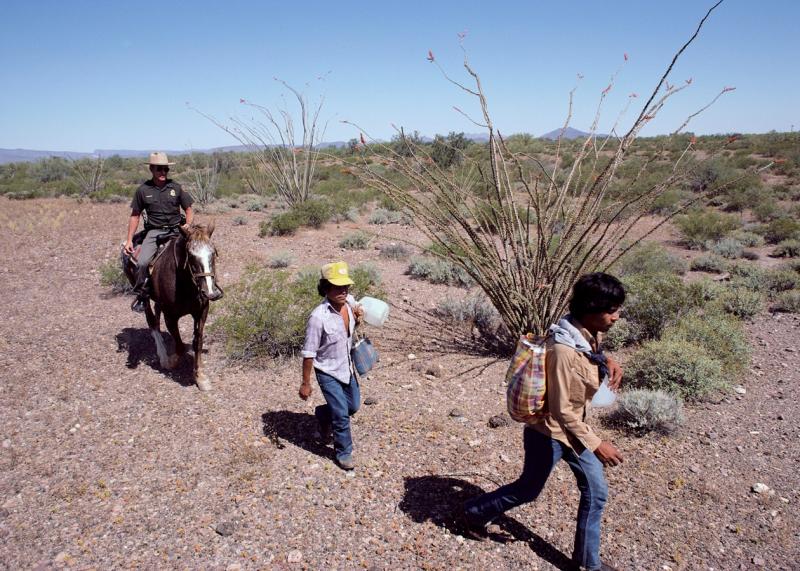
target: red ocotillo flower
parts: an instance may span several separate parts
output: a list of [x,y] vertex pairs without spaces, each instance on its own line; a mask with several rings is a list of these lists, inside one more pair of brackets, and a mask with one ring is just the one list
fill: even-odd
[[610,92],[611,88],[612,88],[612,84],[609,84],[602,92],[603,95],[605,95]]
[[737,136],[739,135],[730,135],[728,139],[728,144],[735,142],[739,137]]
[[362,144],[366,146],[366,144],[367,144],[363,133],[361,133],[360,136],[360,140]]
[[246,100],[244,98],[240,98],[240,103],[242,104],[246,103]]
[[723,93],[732,91],[736,89],[735,87],[729,86],[725,86],[722,91]]
[[696,136],[692,136],[690,139],[690,144],[694,145],[695,143],[696,145],[697,140]]
[[625,53],[623,54],[624,58],[624,61],[628,61],[629,57],[627,53]]
[[428,50],[428,54],[427,59],[429,62],[434,62],[435,60],[435,58],[431,50]]

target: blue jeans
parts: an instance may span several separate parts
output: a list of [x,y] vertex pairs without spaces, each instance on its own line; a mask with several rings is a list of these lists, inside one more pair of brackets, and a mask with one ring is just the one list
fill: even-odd
[[577,525],[572,558],[574,562],[589,570],[600,569],[601,563],[599,554],[601,517],[608,494],[608,488],[604,477],[602,464],[591,450],[584,450],[580,455],[564,444],[527,426],[524,431],[524,445],[525,457],[523,471],[519,479],[494,491],[468,501],[465,505],[466,516],[472,525],[484,525],[507,510],[537,499],[555,465],[561,459],[566,461],[575,475],[581,496],[577,516]]
[[315,415],[321,426],[331,425],[333,433],[335,459],[340,460],[352,455],[353,445],[350,424],[350,417],[357,412],[360,406],[360,390],[356,376],[351,374],[349,385],[342,383],[333,377],[315,368],[316,377],[327,404],[319,406],[315,409]]

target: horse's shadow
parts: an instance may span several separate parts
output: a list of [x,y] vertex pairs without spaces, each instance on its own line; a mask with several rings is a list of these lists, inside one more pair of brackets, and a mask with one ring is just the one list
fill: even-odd
[[[181,360],[178,366],[172,370],[168,370],[161,368],[157,355],[154,340],[148,328],[125,328],[116,335],[117,346],[117,352],[128,352],[126,366],[130,369],[135,369],[142,363],[148,366],[181,385],[186,387],[195,385],[193,375],[192,356],[187,353]],[[165,338],[165,343],[170,352],[174,352],[174,342],[168,334]]]
[[333,458],[332,448],[321,443],[316,436],[317,426],[316,418],[311,414],[283,410],[265,412],[262,416],[262,429],[264,436],[268,437],[279,449],[284,447],[282,440],[286,440],[294,445],[323,458]]
[[[409,477],[405,479],[405,493],[398,507],[417,523],[429,521],[440,527],[444,527],[456,535],[464,535],[463,523],[459,519],[464,502],[485,492],[479,487],[456,477],[433,476]],[[526,542],[536,555],[562,571],[574,571],[576,567],[570,558],[545,540],[511,517],[504,515],[495,519],[493,523],[516,540]]]

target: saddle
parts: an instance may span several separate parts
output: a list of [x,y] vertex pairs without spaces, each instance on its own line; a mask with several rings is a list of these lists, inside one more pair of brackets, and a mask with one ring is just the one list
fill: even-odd
[[[174,230],[156,237],[156,243],[157,249],[155,254],[148,267],[151,271],[156,261],[164,251],[166,245],[177,237],[179,233],[176,226]],[[142,244],[147,233],[152,228],[147,228],[138,232],[134,235],[132,240],[133,248],[133,253],[129,258],[130,263],[135,264],[141,249]]]

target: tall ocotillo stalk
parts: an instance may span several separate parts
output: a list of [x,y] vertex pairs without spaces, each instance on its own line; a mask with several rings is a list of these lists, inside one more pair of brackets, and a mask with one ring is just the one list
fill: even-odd
[[[382,191],[411,214],[417,227],[449,258],[463,268],[486,293],[512,334],[541,333],[563,313],[573,284],[582,273],[607,269],[624,253],[676,214],[735,181],[728,181],[683,200],[670,215],[657,221],[645,218],[655,199],[671,188],[686,181],[703,163],[690,161],[695,139],[680,134],[694,116],[733,88],[724,88],[711,102],[692,115],[644,160],[621,199],[608,192],[616,182],[615,176],[642,128],[655,118],[670,97],[689,86],[691,79],[679,86],[667,84],[668,75],[681,53],[693,42],[718,1],[698,24],[696,31],[675,56],[626,134],[617,136],[616,127],[636,96],[632,94],[609,135],[602,139],[595,136],[603,103],[614,84],[616,73],[601,96],[590,134],[578,148],[572,164],[564,168],[562,140],[556,142],[555,157],[548,166],[542,158],[512,151],[493,124],[479,75],[472,69],[465,55],[464,67],[472,82],[469,87],[450,78],[440,66],[444,78],[478,99],[482,120],[469,119],[488,133],[488,158],[476,159],[463,154],[463,166],[455,169],[439,168],[424,146],[406,138],[405,143],[413,152],[400,154],[388,145],[377,143],[368,145],[369,152],[355,166],[356,174],[367,184]],[[668,144],[684,142],[678,157],[661,180],[642,189],[636,187],[650,166],[668,156]],[[385,168],[400,173],[408,184],[403,184],[385,175]],[[572,109],[572,92],[565,128],[569,125]],[[427,59],[436,64],[432,52]]]

